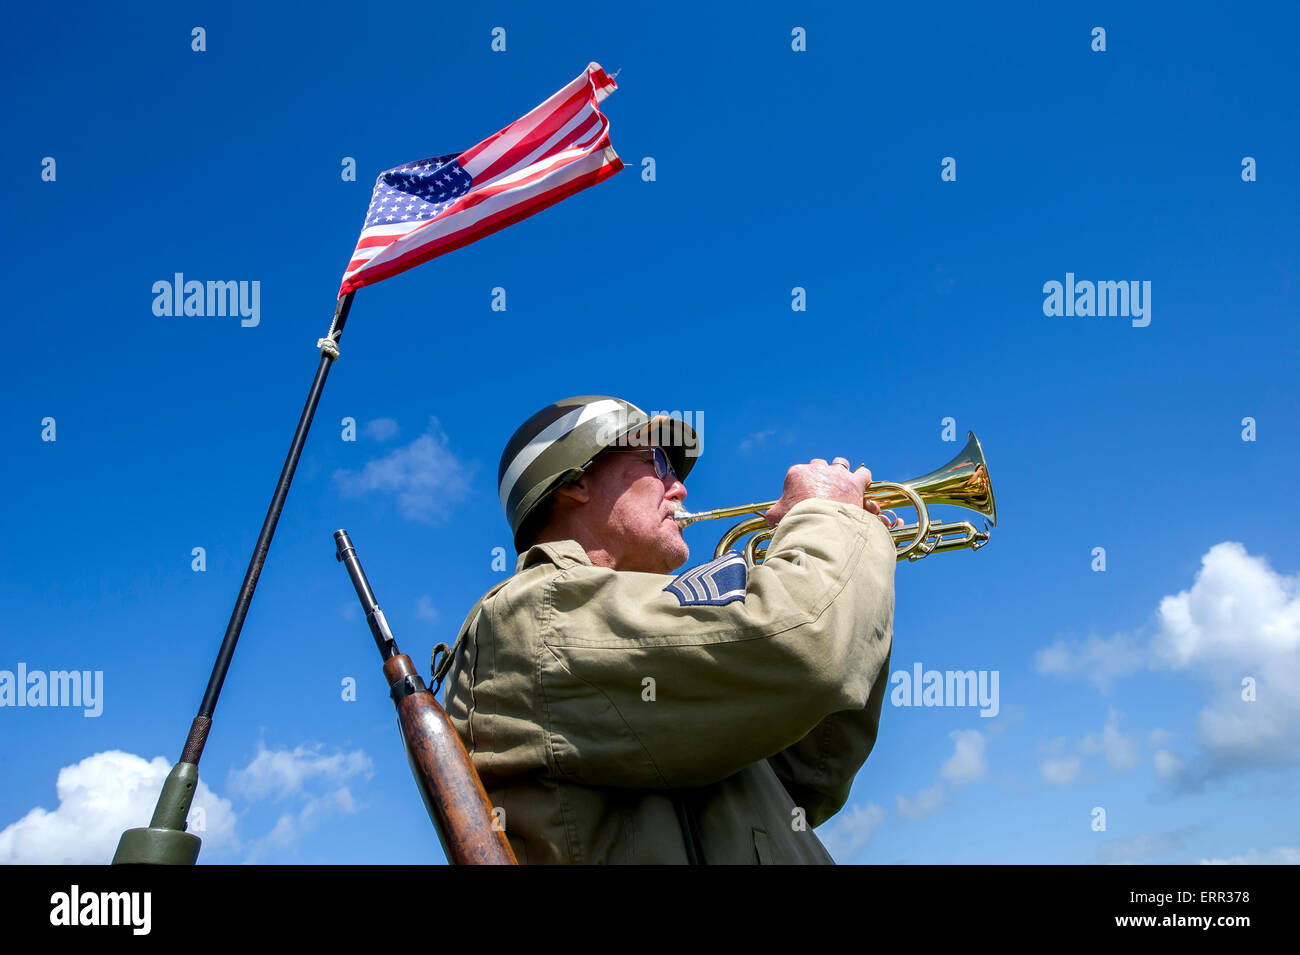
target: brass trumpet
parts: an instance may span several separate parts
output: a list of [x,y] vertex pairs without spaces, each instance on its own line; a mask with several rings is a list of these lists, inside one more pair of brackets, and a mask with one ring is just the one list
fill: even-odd
[[[990,521],[996,527],[996,509],[986,462],[979,441],[973,432],[968,432],[968,440],[964,448],[946,464],[929,473],[905,482],[872,481],[863,500],[874,500],[884,510],[905,505],[916,508],[917,522],[893,528],[890,532],[898,546],[897,559],[915,561],[933,553],[964,549],[977,550],[988,542]],[[750,567],[762,561],[775,529],[768,527],[760,513],[775,505],[775,501],[719,508],[695,513],[682,511],[674,517],[682,528],[699,521],[734,517],[747,514],[760,514],[737,524],[724,534],[715,549],[715,557],[720,557],[742,538],[752,535],[744,548],[745,560]],[[986,518],[982,531],[968,521],[934,522],[930,520],[928,505],[952,505],[976,511]]]

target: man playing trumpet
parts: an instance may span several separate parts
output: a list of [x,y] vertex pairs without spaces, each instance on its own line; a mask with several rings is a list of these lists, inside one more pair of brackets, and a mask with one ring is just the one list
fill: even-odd
[[751,569],[734,553],[672,576],[690,555],[677,521],[698,444],[685,422],[655,419],[620,399],[586,395],[554,403],[528,419],[509,440],[501,459],[498,490],[519,551],[516,573],[478,601],[435,675],[449,675],[445,707],[468,750],[520,863],[833,863],[812,829],[839,811],[875,741],[889,671],[896,557],[890,518],[863,497],[872,475],[841,457],[791,467],[781,497],[765,516],[776,529],[763,563]]

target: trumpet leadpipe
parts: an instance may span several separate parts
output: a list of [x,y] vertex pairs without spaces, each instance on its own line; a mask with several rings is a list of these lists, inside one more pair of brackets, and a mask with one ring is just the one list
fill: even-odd
[[685,527],[700,521],[730,518],[765,511],[775,505],[777,500],[767,502],[718,508],[697,512],[691,512],[684,510],[680,510],[672,516],[680,527]]
[[[917,522],[890,529],[891,535],[899,546],[898,559],[915,560],[933,553],[969,548],[976,551],[989,540],[988,526],[997,524],[997,515],[987,464],[979,442],[973,432],[968,432],[966,445],[942,467],[906,482],[873,481],[864,492],[863,500],[873,502],[883,512],[898,507],[911,507],[917,511]],[[752,565],[774,531],[759,517],[751,516],[730,529],[718,543],[714,556],[720,556],[741,538],[754,535],[746,549],[746,560]],[[701,521],[761,514],[779,502],[774,500],[695,512],[679,509],[673,516],[680,529]],[[983,531],[968,522],[931,522],[928,504],[962,507],[985,516]]]

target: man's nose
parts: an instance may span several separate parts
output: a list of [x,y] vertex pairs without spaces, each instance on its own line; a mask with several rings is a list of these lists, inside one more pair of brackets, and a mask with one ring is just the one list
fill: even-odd
[[687,492],[683,482],[674,474],[664,477],[668,489],[664,499],[674,500],[680,502],[686,498]]

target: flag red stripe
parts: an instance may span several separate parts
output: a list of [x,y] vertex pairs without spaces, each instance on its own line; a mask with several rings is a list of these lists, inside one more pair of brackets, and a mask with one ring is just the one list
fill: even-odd
[[[400,237],[386,236],[376,236],[361,240],[358,244],[358,248],[386,247],[393,244],[396,238],[418,235],[420,231],[431,228],[436,223],[444,227],[454,226],[450,216],[445,215],[422,224],[417,228]],[[453,230],[435,238],[429,238],[419,245],[417,249],[436,248],[450,237],[455,237],[478,227],[479,223],[492,221],[511,210],[512,205],[474,222]],[[506,192],[533,184],[545,177],[559,173],[574,162],[589,161],[595,153],[588,153],[573,160],[528,177],[524,180],[503,186],[497,192]],[[344,274],[351,276],[344,281],[351,281],[359,276],[349,274],[366,265],[371,258],[354,258],[349,264]],[[476,196],[474,202],[457,210],[462,213],[492,196]],[[532,206],[537,202],[538,197],[523,199],[521,205]],[[398,261],[418,250],[412,249],[391,261]],[[613,162],[620,170],[623,166],[622,161],[616,157]],[[541,194],[541,196],[549,195],[552,190]],[[546,205],[536,207],[538,211]],[[490,229],[485,235],[497,229]],[[459,244],[452,248],[460,248]],[[370,274],[367,269],[364,274]],[[602,141],[607,145],[607,141]]]
[[[554,175],[573,162],[578,162],[587,158],[594,152],[609,146],[608,138],[602,138],[597,144],[582,155],[576,156],[564,163],[552,166],[520,179],[500,183],[481,189],[474,189],[464,195],[438,217],[419,224],[404,236],[438,224],[445,224],[456,215],[467,210],[492,197],[515,189],[525,187],[547,176]],[[403,236],[399,235],[373,235],[361,237],[356,246],[356,250],[378,246],[387,246]],[[358,263],[354,260],[345,271],[351,271]]]
[[[465,209],[470,208],[495,195],[528,185],[548,175],[554,174],[573,162],[581,161],[608,144],[607,139],[603,144],[590,147],[581,155],[575,156],[567,161],[522,178],[486,186],[480,189],[474,189],[459,199],[453,208]],[[566,148],[575,148],[571,143]]]
[[590,134],[596,126],[608,126],[607,121],[603,115],[593,110],[590,116],[573,129],[565,138],[556,142],[543,153],[531,161],[534,163],[541,162],[565,150],[579,145],[590,138]]
[[559,108],[573,96],[581,95],[589,97],[593,95],[592,79],[595,74],[590,67],[595,64],[590,64],[584,73],[529,112],[503,129],[462,153],[459,158],[462,164],[466,166],[471,163],[485,150],[503,137],[521,135],[538,123],[545,120],[548,114]]
[[484,170],[474,176],[475,181],[489,182],[496,177],[506,174],[549,138],[580,113],[592,100],[590,89],[584,83],[584,88],[579,90],[558,109],[532,130],[522,136]]
[[623,168],[622,160],[616,160],[537,197],[530,202],[511,207],[483,220],[466,229],[443,238],[436,243],[413,250],[383,265],[359,274],[343,284],[340,295],[382,280],[437,256],[455,250],[522,220],[566,198],[615,174]]
[[436,219],[406,223],[392,222],[363,229],[344,274],[340,295],[368,285],[468,244],[530,216],[622,170],[623,164],[610,147],[609,124],[597,105],[618,87],[597,63],[590,63],[583,73],[517,121],[457,156],[457,161],[473,180],[467,192],[454,201]]

